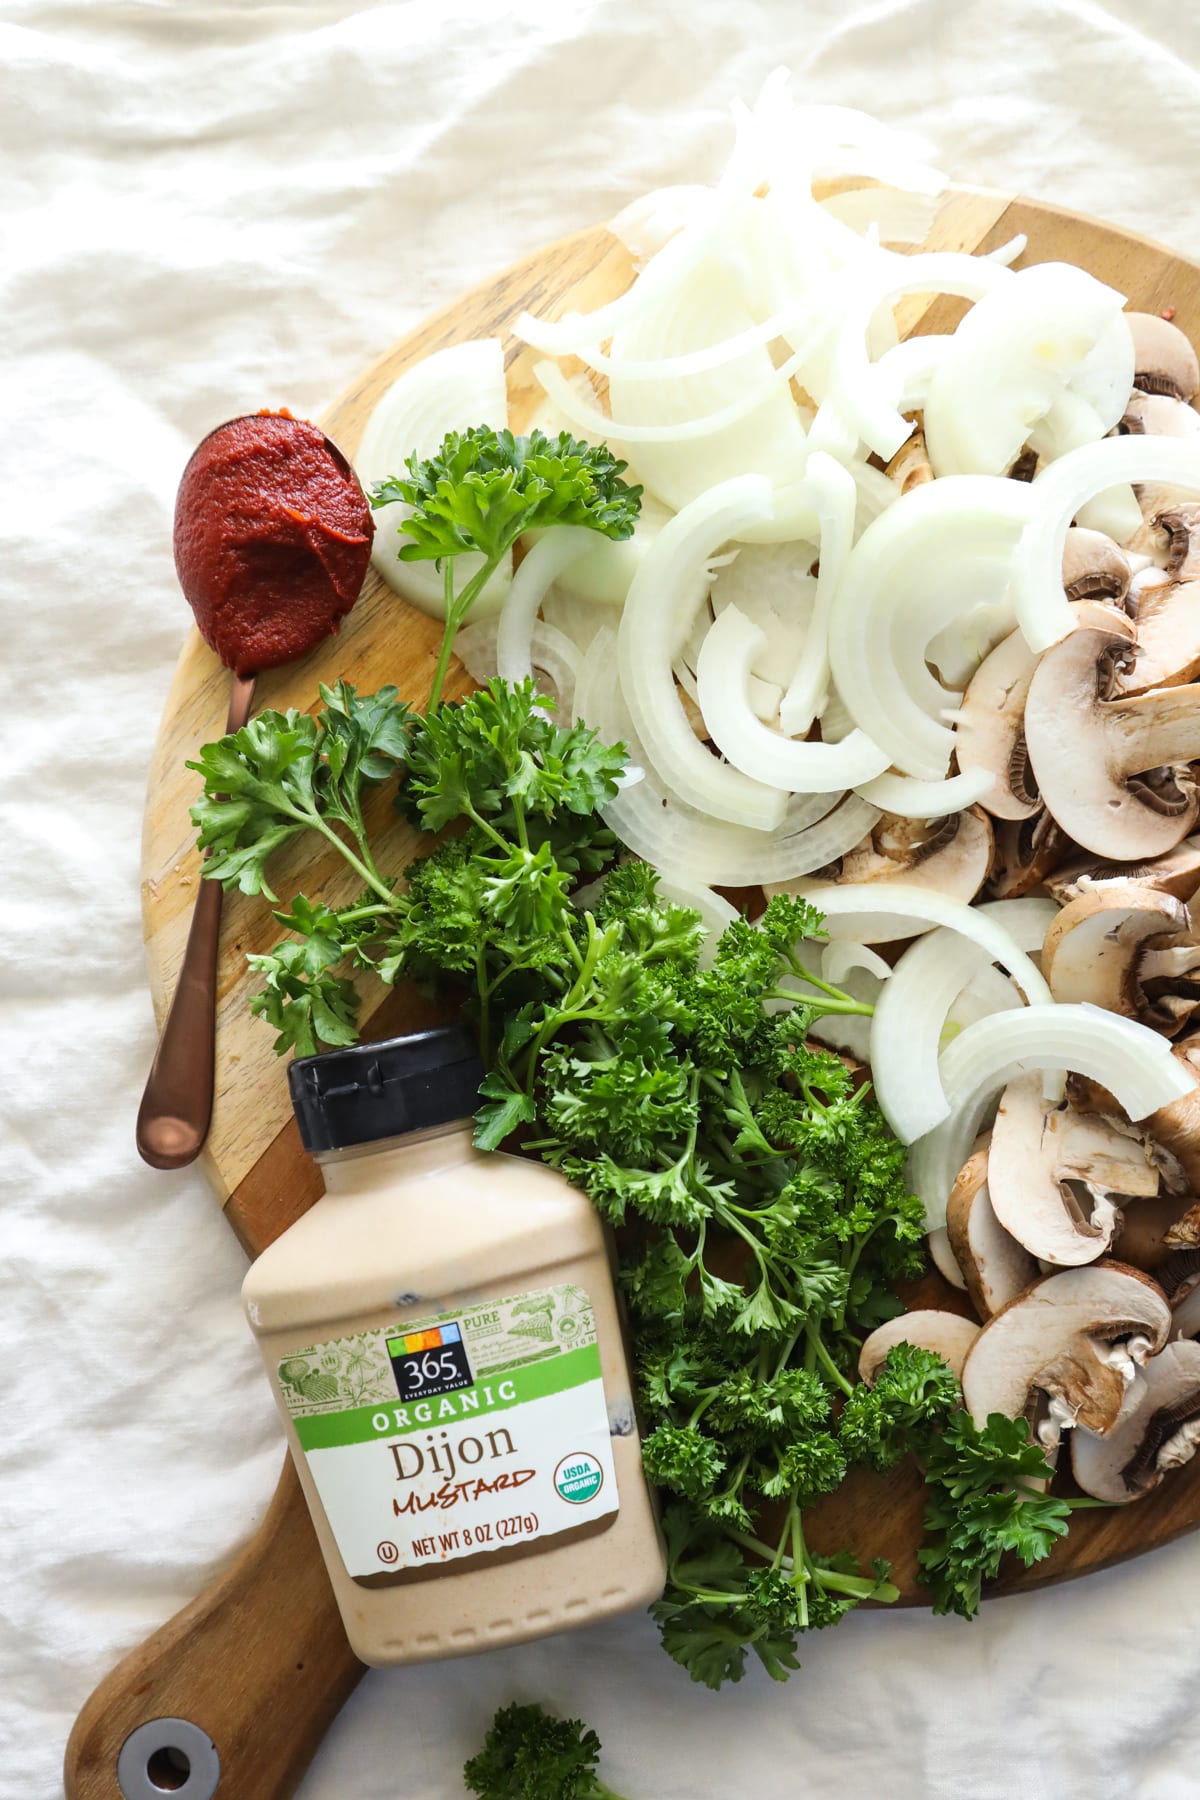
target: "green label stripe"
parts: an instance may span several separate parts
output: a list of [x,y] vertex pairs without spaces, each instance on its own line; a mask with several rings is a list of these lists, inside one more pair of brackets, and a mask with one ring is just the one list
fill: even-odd
[[570,1350],[554,1360],[531,1364],[503,1375],[486,1375],[472,1387],[422,1401],[391,1400],[338,1412],[298,1418],[294,1422],[302,1449],[329,1448],[377,1440],[386,1441],[400,1436],[452,1426],[460,1420],[469,1423],[601,1378],[599,1347],[595,1344]]

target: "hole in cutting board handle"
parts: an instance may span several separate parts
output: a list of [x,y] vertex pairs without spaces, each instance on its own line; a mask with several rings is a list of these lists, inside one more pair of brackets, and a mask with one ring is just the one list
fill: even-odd
[[188,1719],[164,1717],[145,1722],[127,1736],[117,1758],[117,1781],[123,1800],[162,1800],[163,1795],[176,1795],[178,1800],[212,1800],[218,1789],[221,1771],[220,1758],[214,1741],[197,1725]]
[[151,1753],[146,1766],[146,1774],[152,1786],[162,1792],[177,1792],[185,1787],[191,1776],[191,1760],[185,1751],[173,1745],[159,1747]]

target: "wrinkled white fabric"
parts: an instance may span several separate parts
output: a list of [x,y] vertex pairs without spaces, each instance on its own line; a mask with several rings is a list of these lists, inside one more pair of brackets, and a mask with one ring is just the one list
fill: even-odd
[[[957,179],[1033,193],[1145,230],[1200,258],[1200,15],[1175,0],[549,0],[426,0],[411,5],[8,2],[0,5],[0,535],[0,650],[7,676],[0,720],[0,1058],[3,1440],[0,1462],[0,1800],[53,1797],[69,1721],[101,1674],[215,1574],[260,1518],[277,1476],[282,1440],[237,1299],[242,1259],[198,1172],[162,1177],[137,1163],[131,1129],[155,1034],[144,977],[138,905],[139,834],[147,756],[187,620],[169,555],[172,495],[190,445],[218,420],[265,403],[314,413],[424,313],[540,242],[604,218],[650,186],[709,177],[729,142],[725,106],[785,60],[809,96],[857,104],[930,133]],[[973,1627],[920,1614],[863,1616],[804,1644],[804,1673],[778,1688],[757,1673],[718,1697],[696,1687],[661,1654],[647,1618],[456,1664],[367,1676],[303,1782],[302,1800],[447,1800],[496,1703],[529,1696],[586,1716],[602,1734],[607,1778],[634,1800],[835,1794],[865,1800],[1188,1800],[1198,1792],[1200,1642],[1186,1599],[1200,1570],[1195,1539],[1067,1589],[990,1605]]]

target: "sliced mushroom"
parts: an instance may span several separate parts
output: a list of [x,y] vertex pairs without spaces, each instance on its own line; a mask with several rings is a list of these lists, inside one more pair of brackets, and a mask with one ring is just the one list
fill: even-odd
[[1083,846],[1103,856],[1128,859],[1152,857],[1170,849],[1187,835],[1200,811],[1200,800],[1188,763],[1200,754],[1200,687],[1185,686],[1132,697],[1108,698],[1115,660],[1128,653],[1128,624],[1117,614],[1087,603],[1080,608],[1081,626],[1042,656],[1031,681],[1025,709],[1025,734],[1034,772],[1045,805],[1062,829]]
[[1072,859],[1046,875],[1046,885],[1054,899],[1064,906],[1084,894],[1131,882],[1171,895],[1180,900],[1190,900],[1200,889],[1200,837],[1187,839],[1161,857],[1136,863],[1109,862],[1092,856]]
[[859,1361],[859,1377],[869,1385],[873,1383],[890,1349],[902,1343],[929,1350],[947,1362],[957,1377],[961,1378],[966,1356],[980,1329],[973,1321],[946,1311],[928,1309],[914,1311],[888,1321],[870,1334],[862,1345]]
[[1200,416],[1188,402],[1180,401],[1174,397],[1148,393],[1135,389],[1127,405],[1125,413],[1117,428],[1119,435],[1138,435],[1186,437],[1200,433]]
[[1161,1289],[1146,1274],[1110,1261],[1047,1276],[1016,1298],[984,1325],[968,1354],[962,1377],[965,1405],[981,1426],[992,1412],[1028,1417],[1039,1442],[1048,1448],[1056,1444],[1063,1429],[1079,1424],[1101,1434],[1111,1429],[1119,1417],[1126,1389],[1140,1364],[1163,1347],[1170,1329],[1171,1313]]
[[1040,1074],[1019,1077],[1006,1088],[996,1115],[988,1157],[988,1192],[998,1223],[1034,1257],[1056,1267],[1073,1267],[1096,1260],[1109,1248],[1120,1216],[1115,1199],[1157,1195],[1160,1176],[1139,1136],[1098,1115],[1081,1113],[1045,1098]]
[[995,850],[989,890],[997,899],[1020,898],[1032,892],[1048,880],[1051,873],[1075,847],[1043,806],[1028,819],[1020,821],[998,821],[995,828]]
[[[1188,1339],[1200,1337],[1200,1251],[1178,1253],[1179,1261],[1187,1266],[1188,1271],[1172,1290],[1168,1290],[1172,1313],[1171,1339]],[[1164,1287],[1169,1277],[1164,1276]]]
[[959,770],[984,769],[995,775],[995,784],[981,804],[995,817],[1008,820],[1030,819],[1041,809],[1026,750],[1023,726],[1024,703],[1037,662],[1020,631],[1012,632],[983,659],[968,685],[956,718],[955,747]]
[[1186,335],[1175,325],[1157,314],[1130,312],[1125,315],[1134,341],[1135,388],[1149,394],[1167,395],[1177,400],[1191,401],[1200,386],[1200,367],[1195,350]]
[[1098,1499],[1119,1504],[1138,1499],[1157,1487],[1167,1472],[1190,1461],[1200,1441],[1200,1343],[1185,1340],[1171,1343],[1149,1360],[1130,1387],[1128,1401],[1117,1424],[1103,1437],[1082,1429],[1074,1432],[1071,1441],[1072,1471],[1081,1490]]
[[1117,1259],[1151,1273],[1168,1292],[1169,1273],[1182,1247],[1200,1243],[1200,1206],[1189,1196],[1164,1193],[1154,1198],[1146,1198],[1125,1209],[1113,1240],[1113,1252]]
[[1133,571],[1127,555],[1104,533],[1073,526],[1067,533],[1063,559],[1063,584],[1067,601],[1095,600],[1109,601],[1118,606],[1123,604],[1128,593]]
[[1047,931],[1042,950],[1042,968],[1057,1002],[1089,1002],[1176,1036],[1200,1004],[1200,942],[1195,937],[1188,908],[1183,903],[1152,888],[1132,883],[1116,884],[1081,895],[1064,906]]
[[930,1258],[936,1269],[950,1285],[960,1291],[966,1292],[966,1281],[955,1256],[945,1227],[938,1227],[927,1234],[927,1247]]
[[885,473],[891,480],[899,485],[902,494],[906,494],[913,488],[933,480],[934,474],[929,460],[923,428],[918,424],[886,466]]
[[992,855],[992,832],[988,819],[975,807],[939,820],[923,821],[884,814],[866,839],[835,864],[803,881],[804,894],[818,894],[822,888],[843,883],[868,883],[898,881],[969,902],[979,891],[987,877]]
[[[1186,402],[1167,395],[1134,391],[1118,428],[1118,434],[1193,438],[1200,433],[1200,415]],[[1192,503],[1192,497],[1184,491],[1170,485],[1149,483],[1134,488],[1143,522],[1126,541],[1126,547],[1134,555],[1146,555],[1155,563],[1165,566],[1169,541],[1158,525],[1159,517],[1177,505]]]
[[992,1207],[987,1182],[988,1150],[976,1151],[961,1170],[950,1196],[947,1213],[947,1229],[951,1247],[965,1280],[967,1291],[981,1319],[990,1318],[1038,1278],[1038,1268],[1033,1256],[1002,1227]]
[[1200,582],[1174,583],[1160,569],[1145,572],[1156,579],[1139,580],[1129,594],[1129,607],[1137,629],[1137,652],[1131,668],[1120,675],[1118,685],[1121,694],[1140,694],[1193,682],[1200,673]]
[[[1148,1135],[1168,1150],[1177,1160],[1193,1193],[1200,1193],[1200,1085],[1187,1094],[1154,1112],[1143,1124]],[[1192,1076],[1200,1083],[1200,1031],[1174,1044],[1172,1053]]]

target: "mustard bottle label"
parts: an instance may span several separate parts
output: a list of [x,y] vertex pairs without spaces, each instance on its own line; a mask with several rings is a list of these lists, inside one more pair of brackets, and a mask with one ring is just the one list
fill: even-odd
[[279,1385],[347,1572],[360,1580],[506,1551],[592,1523],[618,1511],[619,1503],[593,1312],[588,1293],[577,1285],[565,1285],[321,1342],[279,1360]]

